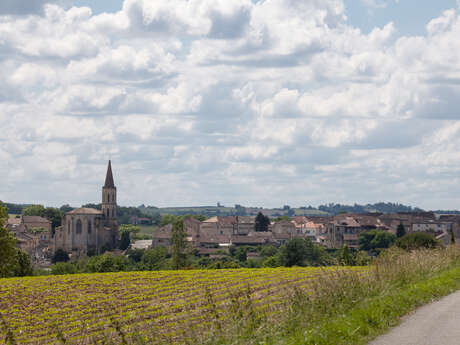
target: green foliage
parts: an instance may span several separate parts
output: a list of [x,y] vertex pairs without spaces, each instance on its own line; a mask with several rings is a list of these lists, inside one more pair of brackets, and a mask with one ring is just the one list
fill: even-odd
[[0,278],[5,277],[32,275],[33,271],[30,261],[30,257],[15,246],[16,244],[16,240],[13,236],[4,226],[8,218],[8,210],[0,201]]
[[136,263],[140,262],[142,257],[144,253],[144,250],[142,249],[129,249],[127,253],[128,258],[132,260],[132,261]]
[[119,249],[122,250],[127,250],[131,243],[130,236],[130,232],[126,231],[122,231],[124,232],[121,232],[121,237],[119,245]]
[[223,258],[218,260],[210,264],[207,268],[212,269],[226,269],[241,268],[241,264],[229,257],[225,257]]
[[22,215],[26,216],[39,216],[47,219],[51,221],[52,228],[53,232],[56,227],[61,226],[61,221],[63,216],[63,212],[59,209],[50,207],[45,208],[43,205],[33,205],[23,209]]
[[[17,269],[17,263],[16,256],[17,254],[15,246],[16,242],[15,238],[11,235],[7,229],[0,225],[0,278],[14,276]],[[4,207],[0,205],[0,213],[3,213],[3,209]],[[0,214],[0,217],[3,217],[3,214]]]
[[57,262],[57,263],[51,266],[51,274],[55,275],[59,275],[74,274],[78,273],[77,266],[70,262]]
[[277,256],[270,256],[272,257],[268,257],[264,262],[263,260],[263,267],[271,267],[273,268],[278,267],[280,266],[279,261]]
[[185,251],[187,246],[186,239],[186,234],[184,226],[184,223],[182,219],[177,219],[173,224],[171,236],[171,247],[172,265],[173,269],[179,269],[185,266],[186,258]]
[[399,238],[403,237],[406,233],[406,231],[404,226],[401,221],[401,223],[398,225],[396,233],[396,237]]
[[173,224],[179,217],[180,216],[169,215],[171,214],[166,214],[162,216],[160,224],[161,227],[165,226],[169,224]]
[[33,270],[30,259],[29,255],[18,248],[16,248],[16,262],[17,262],[15,271],[14,272],[14,276],[20,277],[33,275]]
[[265,258],[273,256],[277,254],[278,250],[277,248],[271,245],[266,245],[261,247],[260,248],[260,253],[259,251],[260,256]]
[[163,247],[156,247],[151,249],[145,250],[141,258],[139,267],[144,270],[158,270],[167,268],[167,261],[168,252],[167,248]]
[[420,232],[413,233],[407,234],[396,241],[396,245],[401,248],[408,251],[423,248],[431,249],[439,246],[439,243],[432,234]]
[[88,261],[86,265],[86,270],[93,273],[98,272],[111,272],[126,271],[129,266],[129,263],[127,258],[123,256],[116,256],[111,253],[105,253],[105,254],[98,256],[91,257]]
[[353,255],[350,249],[346,244],[342,249],[341,248],[339,259],[340,257],[340,263],[345,266],[350,266],[354,265],[354,260]]
[[396,236],[390,232],[379,230],[369,230],[371,231],[362,232],[358,237],[360,250],[369,251],[369,252],[378,253],[379,250],[388,248],[394,244],[396,240]]
[[237,260],[241,262],[245,262],[247,259],[247,248],[242,247],[238,247],[237,249],[236,247],[235,253],[234,255]]
[[52,263],[65,262],[69,261],[69,257],[67,253],[62,249],[57,249],[52,259]]
[[289,221],[292,219],[288,216],[282,215],[284,216],[280,216],[274,219],[273,221],[276,222],[285,221]]
[[3,205],[1,201],[0,204],[0,227],[3,227],[6,223],[8,220],[8,208],[4,206]]
[[270,225],[270,221],[269,217],[264,215],[260,212],[259,212],[256,217],[255,221],[254,230],[257,232],[264,232],[268,231],[268,226]]
[[279,249],[279,265],[289,267],[296,266],[319,265],[330,264],[331,259],[325,250],[317,245],[313,244],[310,239],[293,238]]

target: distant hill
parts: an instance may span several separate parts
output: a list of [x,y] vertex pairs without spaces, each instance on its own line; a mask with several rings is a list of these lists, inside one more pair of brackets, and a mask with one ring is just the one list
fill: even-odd
[[402,204],[396,203],[389,203],[379,202],[379,203],[363,205],[356,204],[352,205],[344,205],[331,203],[327,205],[320,205],[318,209],[333,215],[341,213],[373,213],[377,212],[382,213],[415,212],[423,212],[424,210],[420,208],[416,207],[408,206]]
[[27,208],[28,207],[33,205],[31,204],[22,204],[6,203],[2,201],[0,201],[0,202],[4,203],[2,204],[8,208],[8,213],[11,214],[21,214],[23,209]]

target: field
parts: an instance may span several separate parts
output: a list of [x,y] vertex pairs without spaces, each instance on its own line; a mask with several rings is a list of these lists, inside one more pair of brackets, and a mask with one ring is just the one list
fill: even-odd
[[158,229],[160,227],[153,225],[138,225],[140,229],[140,230],[139,234],[146,235],[147,235],[151,236],[154,232],[154,231]]
[[67,343],[91,343],[105,336],[109,338],[118,337],[129,337],[133,334],[141,334],[158,342],[179,342],[197,332],[203,332],[208,325],[216,321],[223,322],[235,312],[238,305],[264,313],[270,313],[276,311],[277,306],[283,302],[296,286],[309,288],[318,276],[335,272],[337,269],[297,268],[267,269],[207,270],[138,272],[70,275],[4,279],[0,280],[0,341],[9,337],[21,344],[38,344],[55,342],[59,339]]

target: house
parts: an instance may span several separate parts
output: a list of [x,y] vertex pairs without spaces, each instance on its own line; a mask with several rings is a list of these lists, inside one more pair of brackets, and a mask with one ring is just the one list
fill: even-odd
[[296,233],[296,229],[295,224],[288,220],[284,220],[274,223],[272,223],[271,230],[274,234],[287,234],[291,236],[293,238]]
[[329,246],[333,248],[341,248],[345,246],[345,245],[351,248],[358,248],[358,237],[359,233],[363,231],[362,227],[360,225],[354,218],[347,215],[343,215],[341,216],[336,216],[334,221],[329,223],[327,231]]
[[162,246],[169,247],[171,244],[171,242],[172,224],[167,224],[167,225],[155,230],[153,234],[152,235],[152,248],[155,247]]
[[21,223],[25,225],[29,230],[34,229],[39,229],[41,228],[45,230],[49,233],[51,232],[52,224],[48,219],[38,216],[21,216]]

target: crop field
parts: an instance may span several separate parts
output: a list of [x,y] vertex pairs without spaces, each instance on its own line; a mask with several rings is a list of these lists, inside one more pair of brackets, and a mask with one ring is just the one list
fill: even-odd
[[[270,313],[276,310],[276,306],[284,301],[295,286],[309,288],[318,275],[334,272],[337,268],[324,269],[314,268],[278,268],[270,269],[198,270],[111,273],[0,279],[0,344],[9,337],[19,344],[71,343],[92,344],[105,337],[141,335],[146,338],[167,339],[169,343],[179,342],[192,333],[204,331],[217,318],[222,322],[231,317],[235,306],[239,299],[250,301],[252,308],[262,313]],[[363,268],[348,268],[356,271]]]

